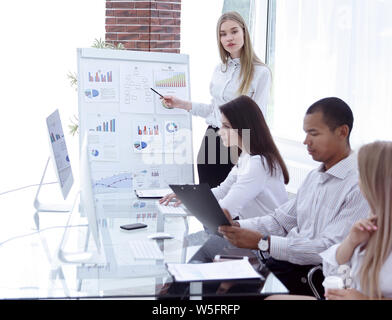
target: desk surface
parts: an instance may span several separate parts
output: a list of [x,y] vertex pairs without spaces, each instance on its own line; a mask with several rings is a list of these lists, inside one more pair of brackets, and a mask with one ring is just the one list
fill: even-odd
[[[83,252],[93,253],[97,252],[94,242],[88,231],[87,218],[80,215],[77,203],[71,213],[36,213],[33,204],[36,188],[30,188],[0,196],[1,217],[0,232],[0,299],[31,298],[93,298],[100,297],[115,298],[156,299],[173,281],[165,267],[165,263],[186,263],[208,238],[201,225],[194,217],[163,217],[156,207],[156,200],[139,200],[132,194],[103,194],[97,196],[97,220],[103,246],[104,257],[86,263],[81,258]],[[164,260],[136,260],[132,257],[128,241],[138,239],[147,239],[148,234],[165,231],[173,235],[174,239],[157,241],[164,254]],[[246,295],[255,295],[287,292],[283,285],[272,274],[268,274],[260,289],[242,293]],[[121,230],[119,225],[140,222],[148,224],[148,228],[129,231]],[[52,185],[42,189],[47,195],[58,193],[58,186]],[[35,231],[39,220],[40,232]],[[64,258],[77,261],[65,262]]]

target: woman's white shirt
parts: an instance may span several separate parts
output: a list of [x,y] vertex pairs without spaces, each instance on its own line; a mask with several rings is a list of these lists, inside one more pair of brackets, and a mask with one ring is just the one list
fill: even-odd
[[[379,278],[379,283],[381,292],[384,297],[388,298],[392,298],[392,253],[390,253],[385,262],[381,268]],[[350,267],[350,277],[352,278],[352,282],[351,287],[361,292],[360,277],[359,273],[365,253],[365,251],[360,249],[360,244],[354,251],[354,252],[349,263],[345,264]],[[340,244],[336,244],[319,254],[323,260],[323,270],[324,276],[334,275],[338,274],[337,270],[339,266],[336,260],[336,253],[338,248]],[[373,276],[369,274],[369,278]]]
[[[207,125],[220,128],[221,126],[221,117],[219,107],[220,106],[238,97],[237,91],[241,84],[240,73],[241,67],[240,62],[240,58],[228,59],[227,67],[221,63],[215,68],[210,85],[210,93],[212,97],[210,104],[196,103],[192,101],[192,108],[189,112],[193,115],[200,116],[206,119]],[[271,87],[271,74],[269,68],[263,65],[255,65],[254,75],[247,95],[255,101],[265,116]]]
[[251,156],[243,151],[237,165],[233,167],[226,179],[217,187],[211,190],[217,199],[221,207],[227,209],[233,218],[238,216],[242,219],[265,215],[272,213],[274,209],[288,200],[288,196],[285,188],[283,175],[279,166],[272,177],[270,173],[264,156],[262,161],[260,155]]

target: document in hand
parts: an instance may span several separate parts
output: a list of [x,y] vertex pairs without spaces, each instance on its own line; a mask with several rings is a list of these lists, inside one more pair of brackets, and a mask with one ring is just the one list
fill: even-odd
[[241,259],[239,260],[234,260],[219,262],[196,264],[167,264],[168,271],[169,271],[176,281],[180,282],[195,281],[218,280],[250,279],[255,278],[263,278],[260,274],[256,272],[247,259]]

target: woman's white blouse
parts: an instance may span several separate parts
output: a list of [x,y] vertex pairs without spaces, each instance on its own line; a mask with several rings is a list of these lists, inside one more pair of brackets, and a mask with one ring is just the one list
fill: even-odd
[[[221,117],[219,107],[220,106],[238,97],[237,91],[241,84],[240,73],[241,67],[240,62],[240,58],[229,59],[227,66],[227,70],[225,70],[226,66],[221,63],[216,67],[210,84],[210,93],[212,97],[211,103],[209,104],[198,103],[192,102],[192,108],[189,113],[205,118],[207,125],[220,128],[221,126]],[[254,77],[252,79],[249,91],[247,95],[255,101],[265,116],[271,87],[271,77],[270,70],[265,65],[255,65]]]
[[262,162],[260,155],[251,156],[243,151],[237,165],[233,167],[226,179],[217,187],[211,190],[217,199],[221,207],[227,209],[233,218],[238,216],[242,219],[265,215],[272,213],[274,209],[288,200],[288,196],[285,188],[283,175],[279,167],[272,177],[270,173],[264,157]]
[[[379,280],[380,289],[383,296],[387,298],[392,298],[392,252],[387,258],[380,271]],[[354,252],[349,263],[345,264],[350,267],[350,277],[352,278],[352,282],[351,287],[361,292],[360,281],[360,277],[359,273],[361,265],[365,252],[364,250],[360,251],[360,244],[354,251]],[[337,275],[338,273],[337,268],[338,270],[339,265],[336,260],[336,253],[338,248],[340,244],[335,244],[326,250],[320,253],[323,260],[323,270],[324,276]],[[373,277],[370,273],[368,277]]]

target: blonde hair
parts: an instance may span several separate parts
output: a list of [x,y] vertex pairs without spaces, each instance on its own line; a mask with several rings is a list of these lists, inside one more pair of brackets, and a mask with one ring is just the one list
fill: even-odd
[[363,293],[372,298],[382,298],[379,282],[380,269],[391,252],[392,246],[392,142],[382,141],[378,141],[360,147],[358,155],[358,163],[361,188],[364,195],[368,202],[372,212],[377,218],[377,222],[378,230],[372,235],[367,244],[359,275],[361,286]]
[[254,75],[254,64],[265,65],[257,56],[254,51],[250,38],[250,35],[248,29],[244,20],[240,14],[236,12],[232,11],[223,14],[219,19],[217,25],[217,39],[220,57],[227,70],[227,65],[230,55],[223,47],[220,40],[220,30],[222,23],[229,20],[234,21],[239,24],[243,31],[244,37],[244,44],[242,48],[240,57],[241,65],[240,78],[242,79],[240,86],[237,91],[238,95],[245,95],[249,92],[250,85]]

